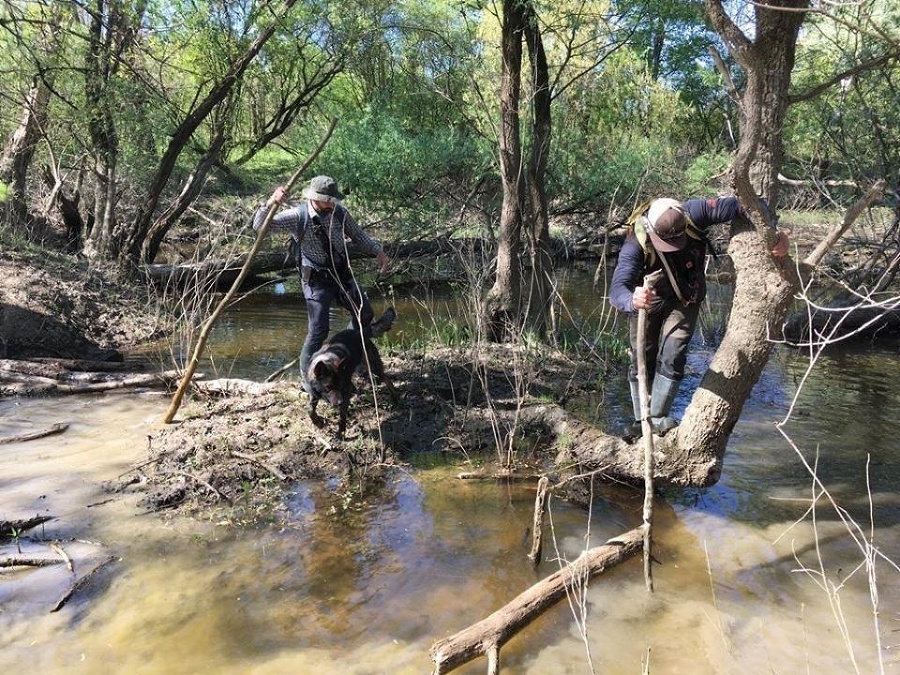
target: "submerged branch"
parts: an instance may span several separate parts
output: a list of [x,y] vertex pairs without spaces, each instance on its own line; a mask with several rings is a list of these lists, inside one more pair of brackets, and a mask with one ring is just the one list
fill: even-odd
[[532,586],[506,605],[481,621],[449,637],[436,642],[431,649],[431,657],[435,664],[434,675],[447,673],[481,655],[486,655],[492,663],[499,664],[499,649],[520,631],[564,597],[573,584],[596,576],[625,561],[642,548],[642,528],[636,528],[597,547],[584,551],[578,558],[545,579]]

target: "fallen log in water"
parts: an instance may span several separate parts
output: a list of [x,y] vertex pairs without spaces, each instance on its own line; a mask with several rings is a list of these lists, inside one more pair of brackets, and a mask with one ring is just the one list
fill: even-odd
[[[152,264],[146,266],[146,273],[152,283],[158,286],[194,287],[213,288],[231,285],[236,280],[247,259],[247,254],[243,253],[227,259],[212,259],[200,262],[177,264]],[[284,252],[259,253],[253,260],[249,272],[250,277],[284,271],[293,272],[293,260],[287,259]]]
[[0,542],[5,538],[15,538],[21,533],[54,519],[54,516],[36,516],[34,517],[17,520],[0,520]]
[[57,423],[46,429],[9,436],[0,438],[0,444],[6,444],[18,442],[23,442],[37,439],[56,434],[61,433],[67,430],[69,425],[65,423]]
[[447,673],[479,656],[488,656],[490,673],[499,673],[499,649],[521,630],[566,595],[568,589],[604,572],[626,560],[642,549],[643,528],[636,528],[599,546],[583,552],[577,559],[545,579],[532,586],[506,605],[481,621],[447,638],[437,641],[429,651],[435,666],[433,675]]
[[21,396],[92,393],[132,387],[145,387],[168,388],[179,379],[180,371],[172,370],[153,373],[110,372],[106,370],[98,372],[85,372],[81,370],[68,370],[62,362],[42,362],[0,359],[0,395],[17,395]]

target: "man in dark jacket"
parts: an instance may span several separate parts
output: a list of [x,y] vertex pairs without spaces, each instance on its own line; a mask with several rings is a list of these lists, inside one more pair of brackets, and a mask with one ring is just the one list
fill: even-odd
[[[646,309],[645,359],[650,397],[650,422],[655,433],[664,433],[678,425],[669,414],[684,373],[689,343],[696,327],[700,305],[706,295],[705,264],[708,243],[705,232],[709,227],[747,215],[735,196],[709,199],[693,199],[682,202],[668,198],[654,199],[646,211],[638,217],[621,250],[611,283],[610,304],[629,315],[631,358],[628,374],[635,422],[631,433],[640,434],[641,411],[637,369],[637,318],[639,310]],[[787,253],[789,242],[786,232],[780,230],[772,254],[781,257]],[[644,276],[661,270],[661,278],[654,288],[643,287]]]
[[[359,226],[341,202],[344,197],[334,180],[326,175],[313,177],[304,192],[305,201],[275,215],[270,224],[270,231],[288,231],[297,246],[302,285],[308,316],[308,331],[299,359],[303,386],[308,392],[307,369],[312,355],[322,346],[330,331],[330,308],[335,301],[350,312],[353,327],[364,332],[368,330],[374,315],[369,299],[359,286],[350,268],[346,240],[350,239],[365,253],[375,256],[381,272],[386,272],[390,266],[390,260],[379,243]],[[287,195],[285,187],[278,187],[264,205],[257,209],[253,224],[255,231],[261,227],[272,204],[283,205]]]

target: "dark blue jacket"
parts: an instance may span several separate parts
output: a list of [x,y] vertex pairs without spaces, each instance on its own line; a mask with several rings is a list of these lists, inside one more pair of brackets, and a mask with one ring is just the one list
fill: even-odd
[[[619,254],[617,265],[613,274],[610,292],[610,303],[622,312],[633,312],[633,293],[635,288],[643,283],[643,279],[646,274],[662,268],[660,254],[656,252],[648,258],[632,231],[627,237]],[[685,248],[677,252],[665,254],[685,301],[690,302],[701,302],[705,297],[706,291],[705,272],[706,240],[690,237]],[[683,202],[682,206],[696,227],[703,232],[713,225],[728,222],[740,215],[747,216],[736,197],[722,197],[707,199],[691,199]],[[677,297],[668,276],[664,272],[656,290],[657,295],[663,300],[668,301]],[[647,245],[652,246],[648,236]]]

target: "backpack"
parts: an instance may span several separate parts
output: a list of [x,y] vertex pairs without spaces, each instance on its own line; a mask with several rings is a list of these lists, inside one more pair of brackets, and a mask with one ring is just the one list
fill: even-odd
[[[626,228],[634,234],[645,256],[645,265],[650,268],[656,261],[657,252],[653,246],[648,234],[649,222],[646,214],[655,197],[651,197],[638,204],[626,221]],[[686,231],[687,235],[696,240],[704,242],[708,251],[717,259],[717,254],[711,241],[702,230],[695,225],[689,215],[684,213],[687,222]]]

